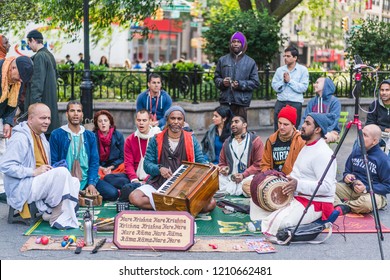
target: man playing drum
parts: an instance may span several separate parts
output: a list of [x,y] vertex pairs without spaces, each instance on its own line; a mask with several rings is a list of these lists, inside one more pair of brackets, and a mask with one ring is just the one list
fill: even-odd
[[[253,221],[261,220],[261,231],[267,235],[275,236],[278,230],[291,226],[296,225],[301,217],[306,206],[318,184],[318,181],[322,176],[333,153],[323,138],[337,116],[333,114],[326,114],[310,113],[306,118],[301,130],[301,138],[306,141],[306,145],[303,147],[296,160],[291,173],[288,177],[288,183],[282,187],[282,194],[287,195],[294,194],[294,198],[288,205],[273,212],[267,212],[259,207],[259,203],[258,196],[252,196],[250,210],[250,216]],[[310,223],[320,218],[325,221],[334,210],[333,202],[336,186],[336,177],[337,163],[334,161],[328,171],[312,203],[303,219],[302,224]]]
[[[267,140],[265,146],[263,156],[260,164],[261,172],[263,172],[275,170],[286,175],[290,174],[296,159],[299,153],[304,146],[305,142],[300,135],[300,132],[295,127],[297,119],[297,115],[296,108],[289,105],[284,106],[278,114],[278,130],[271,135]],[[252,180],[245,182],[242,187],[244,194],[251,197],[251,193],[250,187]]]

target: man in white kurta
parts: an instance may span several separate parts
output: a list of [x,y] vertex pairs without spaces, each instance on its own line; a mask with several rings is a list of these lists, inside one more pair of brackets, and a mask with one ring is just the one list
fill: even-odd
[[[289,182],[283,187],[283,193],[287,194],[294,193],[294,197],[290,204],[283,208],[275,211],[264,217],[264,210],[260,208],[256,197],[252,197],[252,200],[250,212],[252,220],[261,220],[261,230],[264,234],[275,236],[278,230],[291,226],[296,226],[306,207],[318,184],[319,180],[323,174],[330,160],[333,153],[323,138],[331,124],[336,115],[332,114],[322,114],[310,113],[306,118],[301,130],[301,137],[307,141],[306,144],[300,152],[295,163],[292,171],[288,178]],[[336,176],[337,164],[334,160],[304,217],[302,224],[310,223],[320,218],[326,220],[334,210],[333,203],[336,185]]]
[[5,154],[0,157],[0,171],[4,173],[4,182],[7,199],[7,203],[23,215],[22,209],[25,204],[35,203],[39,211],[43,213],[43,217],[50,222],[51,227],[62,229],[78,227],[78,222],[76,216],[76,211],[78,207],[78,199],[79,183],[78,179],[72,177],[69,171],[64,167],[53,168],[50,164],[50,155],[49,144],[44,135],[50,124],[50,108],[40,102],[29,106],[28,115],[28,120],[14,127],[13,132],[6,150]]

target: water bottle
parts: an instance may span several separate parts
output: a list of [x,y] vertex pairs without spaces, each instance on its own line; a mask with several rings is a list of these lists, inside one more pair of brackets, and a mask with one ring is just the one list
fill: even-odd
[[93,227],[93,240],[96,241],[97,239],[97,230],[98,232],[97,227],[96,225],[94,226]]
[[90,213],[88,209],[87,209],[83,216],[84,224],[84,241],[86,246],[91,246],[94,244],[93,229],[93,224],[92,222]]

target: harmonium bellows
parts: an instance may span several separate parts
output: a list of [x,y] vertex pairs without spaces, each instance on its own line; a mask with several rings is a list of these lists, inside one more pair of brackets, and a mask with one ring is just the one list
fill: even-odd
[[218,189],[218,171],[216,167],[202,164],[183,161],[183,163],[173,174],[157,191],[152,194],[157,212],[158,211],[187,211],[194,217],[208,204],[215,193]]

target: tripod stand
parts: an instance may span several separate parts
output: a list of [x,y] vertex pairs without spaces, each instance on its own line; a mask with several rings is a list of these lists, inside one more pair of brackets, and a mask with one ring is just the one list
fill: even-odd
[[361,78],[362,74],[361,71],[363,67],[365,67],[360,57],[357,54],[355,57],[355,86],[356,90],[355,101],[355,106],[354,119],[347,124],[345,132],[339,142],[326,168],[319,181],[315,190],[303,212],[303,214],[300,219],[293,232],[292,233],[292,237],[293,237],[312,203],[312,202],[322,183],[333,162],[347,135],[352,125],[356,125],[361,152],[363,156],[363,160],[367,177],[368,185],[369,192],[373,209],[372,211],[374,216],[375,224],[381,257],[382,261],[384,258],[382,244],[381,243],[384,239],[380,222],[379,217],[378,209],[372,185],[372,181],[368,165],[368,158],[366,149],[364,144],[364,140],[362,130],[362,124],[359,118],[359,97],[361,90]]

